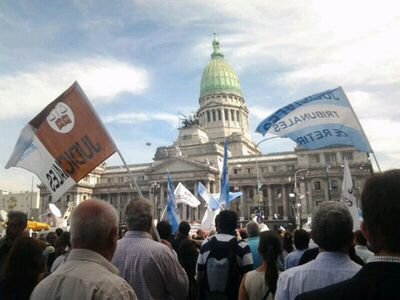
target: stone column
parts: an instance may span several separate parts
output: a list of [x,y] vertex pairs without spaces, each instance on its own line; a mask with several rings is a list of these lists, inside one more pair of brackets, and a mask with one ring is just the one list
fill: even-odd
[[268,197],[267,202],[268,200],[268,207],[269,209],[268,208],[269,213],[268,215],[268,219],[273,219],[273,201],[272,190],[271,185],[267,185],[267,189]]
[[305,196],[307,200],[307,213],[310,214],[313,212],[314,208],[312,197],[312,187],[311,180],[307,182],[307,187],[308,193],[307,195],[307,190]]
[[118,192],[117,197],[117,209],[116,207],[119,216],[121,216],[121,194],[122,193]]
[[282,195],[283,211],[283,217],[286,221],[288,218],[288,204],[286,190],[286,186],[284,185],[282,185]]
[[243,192],[242,193],[242,195],[240,197],[240,208],[241,216],[245,217],[246,218],[248,213],[247,210],[247,208],[245,200],[243,187],[240,187],[239,185],[239,191]]
[[[165,204],[164,191],[164,185],[166,185],[166,183],[161,182],[160,185],[159,203],[159,205],[161,209],[159,210],[160,212],[160,217],[161,219],[161,214],[162,214],[165,208]],[[158,220],[161,221],[161,220],[162,219]]]

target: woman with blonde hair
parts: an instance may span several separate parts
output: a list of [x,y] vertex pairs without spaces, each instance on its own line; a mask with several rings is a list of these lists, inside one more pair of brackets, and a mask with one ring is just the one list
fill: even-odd
[[260,238],[258,250],[262,259],[262,265],[255,270],[246,273],[242,279],[239,292],[239,300],[273,300],[276,290],[279,273],[277,266],[277,260],[282,251],[281,237],[277,233],[270,231],[260,233]]

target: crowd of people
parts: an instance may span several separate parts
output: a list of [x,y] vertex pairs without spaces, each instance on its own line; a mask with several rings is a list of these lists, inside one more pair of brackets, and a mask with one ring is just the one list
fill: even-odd
[[26,235],[27,215],[18,211],[10,211],[8,215],[6,236],[0,240],[0,299],[30,299],[34,300],[59,299],[201,299],[277,300],[346,299],[398,299],[398,289],[396,283],[400,282],[400,224],[398,220],[400,213],[400,169],[373,175],[366,183],[361,196],[361,203],[363,219],[360,230],[353,232],[353,220],[346,206],[342,202],[328,201],[320,204],[313,215],[311,233],[299,228],[293,232],[283,231],[261,231],[258,222],[250,221],[245,228],[238,229],[238,217],[234,211],[222,210],[215,219],[216,232],[207,232],[201,229],[192,237],[190,224],[182,220],[176,234],[172,234],[171,225],[165,220],[157,223],[158,238],[153,225],[152,207],[149,201],[141,198],[130,201],[125,208],[126,233],[120,235],[118,214],[113,206],[104,201],[91,199],[82,202],[74,210],[71,216],[69,233],[59,229],[42,237],[30,237]]

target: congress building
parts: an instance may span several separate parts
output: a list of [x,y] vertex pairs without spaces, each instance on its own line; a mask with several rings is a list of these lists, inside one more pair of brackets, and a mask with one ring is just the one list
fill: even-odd
[[[167,194],[166,173],[170,174],[175,185],[181,182],[195,195],[199,181],[213,193],[219,193],[220,171],[223,158],[223,141],[227,139],[228,147],[229,182],[231,191],[242,191],[242,196],[234,201],[231,206],[243,222],[249,220],[257,211],[264,216],[264,222],[271,227],[293,225],[300,220],[305,223],[318,204],[326,200],[340,200],[344,158],[348,159],[353,179],[355,196],[359,199],[361,188],[373,170],[367,154],[350,147],[337,147],[314,150],[305,150],[297,147],[291,152],[263,154],[251,139],[249,131],[249,111],[242,93],[239,80],[233,69],[224,59],[218,40],[214,38],[211,59],[203,72],[200,85],[199,107],[196,114],[182,120],[176,139],[171,145],[157,148],[152,162],[141,164],[130,164],[129,168],[143,195],[151,200],[154,205],[154,215],[159,218],[166,204]],[[108,166],[104,164],[98,167],[64,195],[56,204],[64,212],[70,204],[76,205],[80,202],[93,197],[106,201],[115,206],[123,221],[123,211],[127,202],[138,195],[136,187],[132,192],[130,175],[123,166]],[[199,208],[192,208],[182,204],[178,205],[182,220],[201,221],[206,208],[203,199]],[[51,196],[44,186],[40,184],[40,198],[42,213],[47,209]]]

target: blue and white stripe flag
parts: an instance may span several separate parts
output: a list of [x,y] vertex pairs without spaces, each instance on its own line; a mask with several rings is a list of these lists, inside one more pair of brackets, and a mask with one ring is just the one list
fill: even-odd
[[370,145],[354,112],[349,101],[341,87],[316,94],[294,102],[281,108],[261,122],[255,131],[264,135],[267,133],[290,138],[300,146],[306,149],[317,149],[337,145],[343,145],[352,146],[361,151],[366,152],[372,152]]
[[214,211],[222,207],[221,206],[221,205],[213,196],[201,182],[198,182],[197,192],[200,197],[204,199],[204,200],[207,204],[208,209]]
[[172,233],[175,234],[178,229],[180,221],[181,221],[180,218],[177,213],[177,206],[175,201],[174,190],[173,184],[170,176],[168,174],[167,181],[167,208],[166,210],[167,218],[172,228]]
[[226,209],[229,208],[230,201],[229,200],[229,177],[227,159],[228,159],[227,146],[227,142],[225,138],[224,145],[224,151],[223,164],[221,177],[220,184],[220,196],[219,201],[224,204]]

